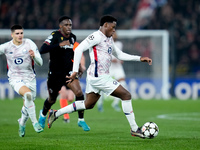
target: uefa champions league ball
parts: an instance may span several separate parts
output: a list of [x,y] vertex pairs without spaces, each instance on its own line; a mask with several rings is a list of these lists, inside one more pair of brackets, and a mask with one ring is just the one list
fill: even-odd
[[157,125],[155,124],[157,123],[151,122],[147,122],[142,126],[142,130],[141,128],[143,134],[145,138],[150,138],[151,139],[157,136],[159,131],[159,129]]

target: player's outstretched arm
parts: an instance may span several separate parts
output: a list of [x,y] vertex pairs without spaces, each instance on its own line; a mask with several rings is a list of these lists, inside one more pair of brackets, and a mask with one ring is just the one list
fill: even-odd
[[150,65],[152,65],[152,59],[151,59],[147,57],[141,57],[140,60],[142,62],[146,62]]

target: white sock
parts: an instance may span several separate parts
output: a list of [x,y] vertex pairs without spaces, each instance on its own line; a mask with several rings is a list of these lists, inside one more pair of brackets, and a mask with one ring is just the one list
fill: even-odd
[[67,114],[71,113],[75,111],[87,109],[85,107],[85,105],[84,101],[75,101],[75,102],[67,106],[60,109],[56,112],[55,116],[58,117],[66,113],[69,113]]
[[33,97],[31,92],[28,92],[24,94],[25,103],[24,101],[24,103],[29,116],[31,120],[33,125],[38,122],[36,117],[35,106],[34,102],[33,101]]
[[135,116],[133,112],[132,103],[132,101],[130,100],[122,100],[122,108],[125,115],[129,123],[132,130],[132,131],[136,131],[138,128],[138,126],[135,120]]
[[26,123],[29,117],[28,113],[25,107],[23,106],[21,111],[21,115],[20,122],[19,122],[21,126],[24,126]]
[[84,118],[78,118],[78,123],[80,121],[84,121]]

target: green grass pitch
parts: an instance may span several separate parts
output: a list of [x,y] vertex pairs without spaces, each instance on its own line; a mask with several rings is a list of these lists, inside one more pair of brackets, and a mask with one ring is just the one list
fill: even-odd
[[[153,139],[141,139],[137,137],[132,137],[130,134],[130,128],[127,120],[123,112],[116,112],[111,106],[111,100],[106,100],[104,103],[104,112],[98,112],[96,105],[94,109],[85,111],[85,120],[92,130],[88,132],[83,131],[77,124],[77,112],[70,114],[70,123],[67,124],[63,122],[63,115],[55,121],[50,130],[46,125],[43,133],[36,133],[33,128],[29,119],[26,126],[26,133],[25,137],[21,138],[18,135],[18,124],[17,120],[20,116],[20,111],[23,103],[21,99],[17,98],[13,100],[0,100],[0,150],[86,150],[119,150],[186,150],[200,150],[200,100],[192,100],[182,101],[174,99],[168,100],[133,100],[133,108],[136,118],[136,120],[139,126],[143,125],[146,121],[154,121],[158,126],[160,131],[157,137]],[[38,99],[35,99],[37,118],[39,114],[39,111],[42,107],[44,100]],[[52,109],[59,109],[59,102],[58,100],[55,105],[53,105]]]

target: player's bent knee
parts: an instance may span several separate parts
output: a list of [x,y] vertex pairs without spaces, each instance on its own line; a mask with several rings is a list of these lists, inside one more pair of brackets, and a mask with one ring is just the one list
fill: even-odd
[[33,96],[31,92],[26,92],[24,95],[24,99],[29,101],[33,100]]
[[128,91],[125,95],[124,93],[121,99],[124,100],[130,100],[131,99],[131,95]]
[[76,90],[76,92],[74,93],[76,96],[77,97],[81,97],[83,94],[82,90]]
[[129,100],[130,98],[131,100],[131,94],[129,92],[127,96]]

